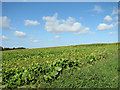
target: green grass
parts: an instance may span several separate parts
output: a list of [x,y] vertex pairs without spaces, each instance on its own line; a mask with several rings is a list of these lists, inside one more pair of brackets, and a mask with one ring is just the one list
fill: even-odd
[[[75,46],[61,47],[49,48],[33,49],[9,51],[4,51],[2,54],[2,63],[3,69],[2,67],[3,77],[3,87],[10,88],[14,87],[17,88],[45,88],[118,88],[118,45],[116,44],[95,44],[93,45],[83,45],[79,46],[79,45]],[[63,66],[67,64],[67,67]],[[43,67],[42,68],[42,69],[39,68]],[[31,78],[33,77],[34,79]]]

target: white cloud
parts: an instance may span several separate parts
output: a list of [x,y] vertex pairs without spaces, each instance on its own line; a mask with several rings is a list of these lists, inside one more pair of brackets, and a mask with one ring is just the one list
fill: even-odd
[[9,40],[8,37],[7,37],[3,35],[2,38],[2,40]]
[[25,24],[23,25],[28,26],[35,26],[41,24],[37,21],[29,20],[24,20],[25,22]]
[[39,40],[34,40],[34,36],[32,36],[28,39],[32,42],[35,43],[39,42]]
[[110,35],[112,35],[116,34],[116,32],[109,32]]
[[76,32],[76,34],[84,34],[90,32],[90,29],[86,27],[87,28],[83,28],[81,29],[83,30]]
[[104,19],[105,21],[110,22],[112,21],[112,16],[111,18],[108,14]]
[[67,17],[69,18],[66,20],[58,20],[57,18],[58,14],[57,13],[53,16],[49,16],[45,17],[44,15],[43,20],[46,20],[45,27],[45,29],[49,32],[59,33],[62,32],[70,32],[82,34],[84,33],[88,33],[89,32],[89,28],[88,27],[84,27],[80,24],[82,23],[76,22],[75,23],[75,19],[71,17]]
[[97,28],[97,30],[105,30],[114,28],[116,26],[113,24],[108,25],[103,23],[101,24],[99,24]]
[[40,41],[37,40],[32,40],[32,42],[36,43]]
[[26,37],[26,33],[18,31],[15,31],[14,34],[15,36],[20,37]]
[[58,35],[56,35],[55,38],[58,39],[61,37]]
[[99,6],[95,5],[93,11],[99,12],[103,12],[103,8],[102,10],[101,6]]
[[2,26],[3,29],[9,29],[7,30],[11,29],[15,29],[11,27],[10,26],[10,19],[6,16],[2,16],[4,17],[0,17],[0,28]]

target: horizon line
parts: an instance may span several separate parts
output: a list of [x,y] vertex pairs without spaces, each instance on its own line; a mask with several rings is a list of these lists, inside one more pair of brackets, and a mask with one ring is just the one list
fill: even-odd
[[[84,45],[88,45],[101,44],[111,44],[120,43],[120,41],[116,42],[108,43],[94,43],[82,44],[70,45],[68,45],[64,46],[66,45],[62,46],[55,46],[51,47],[53,46],[49,47],[45,47],[35,48],[26,48],[23,46],[15,47],[11,47],[13,48],[17,48],[22,47],[26,49],[36,49],[45,48],[49,48],[60,47],[64,47],[75,46]],[[10,48],[8,47],[2,47],[4,48]],[[1,47],[3,46],[0,46]]]

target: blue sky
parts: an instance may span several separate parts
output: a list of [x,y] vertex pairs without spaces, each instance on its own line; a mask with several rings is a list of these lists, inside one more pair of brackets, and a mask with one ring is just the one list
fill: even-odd
[[28,48],[33,48],[50,47],[59,46],[76,45],[80,44],[97,43],[110,43],[117,42],[118,40],[118,21],[117,23],[118,17],[118,13],[116,12],[120,12],[116,9],[118,8],[118,3],[116,2],[95,2],[97,3],[91,2],[70,2],[55,2],[15,2],[3,2],[2,5],[2,15],[1,19],[3,24],[2,31],[2,46],[5,47],[20,47],[22,46]]

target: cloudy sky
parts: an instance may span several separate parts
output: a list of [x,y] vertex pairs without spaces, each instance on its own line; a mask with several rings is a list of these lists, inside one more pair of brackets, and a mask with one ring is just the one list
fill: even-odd
[[3,2],[2,5],[2,17],[0,17],[0,20],[2,20],[2,36],[0,37],[2,40],[2,46],[5,47],[20,47],[22,46],[28,48],[52,47],[57,46],[63,46],[72,45],[96,43],[110,43],[117,42],[118,40],[118,14],[119,10],[117,10],[118,6],[118,2],[95,2],[97,3],[90,2],[92,3],[84,2],[57,2],[27,2]]

